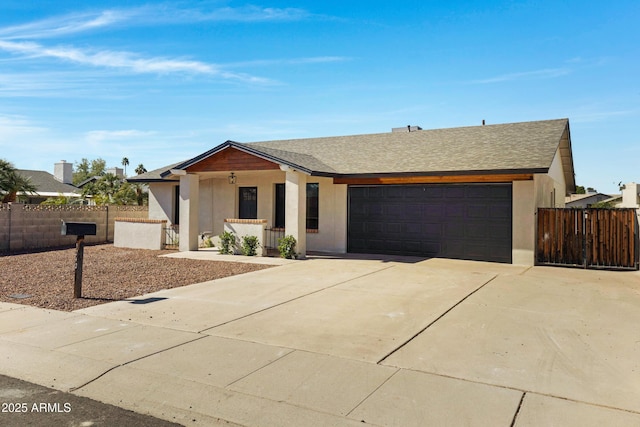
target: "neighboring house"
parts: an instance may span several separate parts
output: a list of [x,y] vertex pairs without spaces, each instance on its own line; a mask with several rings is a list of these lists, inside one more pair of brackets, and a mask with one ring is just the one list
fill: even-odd
[[585,194],[571,194],[565,198],[565,206],[568,208],[588,208],[595,204],[599,202],[606,201],[610,200],[613,196],[601,193],[587,193]]
[[[94,183],[102,179],[104,175],[95,175],[84,180],[77,184],[78,188],[82,189],[90,183]],[[121,180],[125,180],[124,174],[122,168],[110,168],[105,170],[105,174],[110,174],[114,175]]]
[[216,235],[222,234],[225,218],[264,219],[269,227],[283,227],[286,234],[296,237],[301,255],[309,251],[395,254],[491,261],[534,265],[535,217],[537,207],[564,207],[565,196],[576,190],[568,119],[542,121],[444,129],[422,130],[416,127],[400,128],[388,133],[247,143],[228,141],[189,160],[133,177],[128,181],[149,183],[149,219],[180,223],[180,250],[197,250],[199,233],[208,231]]
[[53,175],[45,171],[17,169],[17,171],[20,175],[29,179],[32,184],[36,187],[36,194],[24,193],[18,193],[20,199],[32,204],[38,204],[51,197],[56,197],[61,196],[72,198],[80,198],[81,196],[79,189],[72,185],[72,164],[64,161],[54,164],[54,173]]
[[619,200],[620,203],[616,205],[616,207],[623,208],[640,208],[640,184],[633,182],[629,182],[631,183],[624,184],[622,188],[621,187],[622,193]]

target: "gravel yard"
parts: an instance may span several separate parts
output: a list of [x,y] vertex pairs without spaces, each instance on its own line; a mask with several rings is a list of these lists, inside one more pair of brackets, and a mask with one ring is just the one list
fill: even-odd
[[0,301],[29,305],[56,310],[71,311],[95,305],[142,295],[144,294],[268,268],[271,266],[244,263],[167,258],[158,256],[170,252],[160,251],[116,248],[112,245],[85,246],[84,252],[83,285],[83,298],[73,299],[74,273],[76,253],[75,248],[13,255],[0,255]]

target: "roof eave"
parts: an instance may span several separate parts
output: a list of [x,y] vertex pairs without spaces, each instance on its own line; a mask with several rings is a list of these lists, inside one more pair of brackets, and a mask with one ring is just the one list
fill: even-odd
[[317,176],[324,176],[338,178],[343,178],[347,179],[352,178],[370,178],[393,177],[431,176],[455,176],[478,175],[500,175],[523,174],[536,174],[547,173],[549,169],[547,168],[523,168],[519,169],[508,169],[486,170],[474,170],[452,171],[423,171],[401,172],[377,173],[365,173],[343,174],[336,173],[332,174],[311,174]]
[[[286,166],[309,175],[313,175],[314,171],[305,167],[272,155],[263,152],[243,144],[229,140],[208,151],[172,168],[172,170],[185,170],[189,167],[198,163],[228,148],[232,148],[277,164],[281,166]],[[170,169],[159,175],[163,178],[175,176]]]

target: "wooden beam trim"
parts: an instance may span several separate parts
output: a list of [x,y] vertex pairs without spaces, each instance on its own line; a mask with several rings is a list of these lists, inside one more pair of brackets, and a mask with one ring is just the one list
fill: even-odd
[[445,176],[420,176],[398,177],[355,178],[344,178],[336,177],[333,181],[334,184],[369,185],[400,184],[420,184],[443,183],[503,183],[515,181],[533,180],[533,174],[506,174],[502,175],[467,175]]

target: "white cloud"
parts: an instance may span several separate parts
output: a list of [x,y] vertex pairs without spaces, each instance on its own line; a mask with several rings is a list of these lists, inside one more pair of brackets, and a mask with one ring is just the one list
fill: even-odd
[[85,134],[86,140],[91,143],[100,143],[106,141],[134,139],[145,138],[151,136],[156,135],[156,131],[144,131],[132,129],[127,130],[117,130],[113,131],[105,130],[100,130],[90,131]]
[[33,124],[26,118],[22,116],[12,115],[0,115],[0,145],[7,144],[12,144],[16,142],[15,138],[19,137],[21,138],[29,135],[40,134],[46,132],[47,128],[40,127]]
[[181,59],[156,57],[144,58],[129,52],[110,51],[106,50],[91,52],[76,48],[63,46],[53,47],[46,47],[34,42],[16,42],[0,40],[0,49],[16,54],[21,54],[28,58],[43,57],[55,58],[84,65],[128,70],[135,73],[153,73],[157,74],[176,73],[187,73],[202,74],[225,79],[229,79],[252,83],[272,83],[269,79],[238,73],[233,73],[222,70],[216,65],[197,61]]
[[268,22],[297,21],[311,16],[309,12],[296,8],[264,8],[256,6],[232,7],[219,8],[208,11],[200,9],[182,9],[164,5],[155,5],[124,9],[116,9],[72,14],[49,18],[25,24],[0,28],[0,38],[7,40],[28,40],[60,37],[120,25],[138,26],[162,23],[167,24],[187,24],[195,22],[217,21],[222,22]]
[[348,57],[338,56],[320,56],[318,57],[309,57],[286,59],[258,60],[238,62],[225,64],[224,67],[235,67],[258,66],[287,65],[298,65],[311,64],[328,63],[348,61],[352,59]]
[[515,73],[505,74],[485,79],[474,80],[469,83],[476,84],[487,84],[504,82],[508,81],[542,79],[554,78],[566,75],[571,73],[571,70],[564,68],[554,68],[552,69],[546,69]]
[[0,31],[0,37],[6,40],[19,39],[36,39],[56,37],[93,30],[103,27],[111,26],[117,23],[125,21],[129,19],[134,15],[133,11],[122,11],[108,10],[96,13],[74,14],[61,17],[51,18],[26,24],[1,28]]

